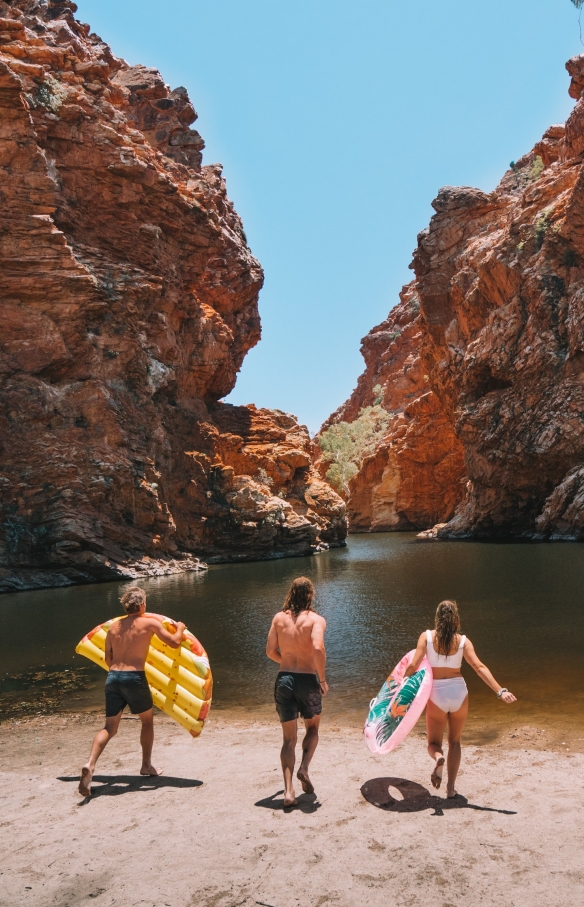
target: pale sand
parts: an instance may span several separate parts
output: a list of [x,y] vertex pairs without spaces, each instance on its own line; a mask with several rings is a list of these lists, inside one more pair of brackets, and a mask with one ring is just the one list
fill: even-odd
[[357,907],[361,905],[433,907],[496,905],[502,907],[578,907],[584,903],[584,756],[545,738],[545,733],[525,729],[497,744],[465,747],[458,789],[469,800],[447,801],[431,790],[431,763],[419,733],[389,757],[370,756],[357,729],[325,727],[311,770],[316,795],[297,794],[302,808],[284,814],[278,756],[280,733],[277,722],[248,723],[216,713],[197,742],[173,722],[157,714],[154,759],[166,767],[161,779],[139,778],[138,721],[127,718],[101,758],[94,782],[94,797],[86,803],[76,793],[80,768],[86,759],[93,734],[102,724],[98,716],[56,717],[5,723],[0,729],[0,906],[71,907],[78,905],[133,907],[253,907],[262,903],[274,907]]

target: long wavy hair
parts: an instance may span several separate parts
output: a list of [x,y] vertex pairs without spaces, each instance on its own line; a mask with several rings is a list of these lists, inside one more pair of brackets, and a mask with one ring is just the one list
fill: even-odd
[[293,581],[284,603],[283,607],[283,611],[289,611],[295,616],[304,610],[308,611],[312,610],[315,591],[312,582],[307,577],[298,577]]
[[436,652],[443,655],[449,655],[453,643],[456,637],[460,632],[460,617],[456,601],[446,600],[440,603],[437,608],[435,618],[435,629],[436,631],[434,647]]

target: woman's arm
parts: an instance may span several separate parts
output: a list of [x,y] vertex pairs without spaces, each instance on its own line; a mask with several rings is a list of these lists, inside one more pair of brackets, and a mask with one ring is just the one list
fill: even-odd
[[427,651],[427,641],[425,632],[420,635],[415,653],[409,666],[405,672],[404,677],[412,676],[418,669]]
[[[479,676],[492,690],[498,694],[502,689],[501,685],[497,682],[488,668],[480,660],[477,655],[471,642],[467,638],[464,648],[464,658],[476,672]],[[502,693],[500,697],[504,702],[509,703],[517,701],[515,696],[511,693],[507,691]]]

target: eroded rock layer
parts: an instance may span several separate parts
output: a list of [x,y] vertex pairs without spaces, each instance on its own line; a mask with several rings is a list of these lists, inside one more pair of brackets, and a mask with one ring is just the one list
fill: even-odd
[[[432,405],[413,412],[410,385],[402,385],[399,392],[404,414],[412,412],[412,426],[422,432],[431,424],[435,428],[434,445],[452,445],[453,454],[464,452],[465,468],[450,476],[452,502],[463,492],[456,514],[433,532],[440,537],[519,536],[558,539],[584,539],[584,160],[584,55],[569,60],[570,95],[578,101],[565,126],[552,126],[530,153],[513,165],[492,194],[466,187],[442,189],[433,204],[435,212],[428,229],[420,233],[413,263],[416,279],[407,292],[419,298],[420,313],[409,335],[403,331],[397,343],[406,345],[400,356],[419,362],[431,395]],[[392,490],[383,494],[389,502],[402,493],[405,454],[394,444],[396,459],[379,484],[380,465],[367,460],[351,484],[350,518],[372,529],[378,525],[370,502],[383,486]],[[390,376],[397,381],[402,366],[385,339],[374,352],[354,397],[343,410],[351,419],[378,379],[374,370],[385,371],[385,357],[395,356]],[[423,501],[424,477],[413,479]],[[372,460],[386,463],[384,444]],[[441,464],[431,468],[438,484]],[[461,486],[459,479],[464,471],[469,479]],[[379,333],[394,325],[392,317]]]
[[257,302],[264,275],[247,246],[241,222],[227,196],[220,165],[202,166],[203,139],[190,126],[197,116],[184,88],[170,90],[156,70],[129,66],[74,17],[75,4],[53,0],[0,2],[0,190],[4,214],[0,226],[0,295],[2,314],[0,341],[0,589],[18,588],[194,568],[197,555],[212,561],[309,553],[325,543],[340,544],[345,536],[344,504],[311,468],[309,433],[287,414],[219,403],[231,389],[245,354],[261,337]]

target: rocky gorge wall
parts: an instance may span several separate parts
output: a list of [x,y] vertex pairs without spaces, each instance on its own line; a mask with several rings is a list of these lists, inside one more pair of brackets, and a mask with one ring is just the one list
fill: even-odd
[[308,431],[288,414],[220,403],[232,388],[245,354],[260,338],[258,298],[264,274],[248,248],[241,221],[227,196],[220,165],[202,166],[203,139],[191,126],[197,116],[184,88],[168,89],[158,71],[117,59],[103,41],[75,19],[76,5],[66,0],[0,0],[0,190],[4,214],[0,226],[0,291],[2,326],[0,337],[0,590],[195,569],[199,555],[210,561],[301,555],[343,542],[346,532],[345,505],[312,467]]
[[[333,414],[320,431],[342,421],[353,422],[366,407],[381,405],[392,417],[387,432],[371,454],[364,457],[357,473],[349,482],[348,513],[351,532],[423,529],[452,516],[462,496],[462,484],[465,471],[463,450],[431,387],[420,356],[423,329],[419,298],[413,283],[402,289],[400,303],[393,308],[384,322],[372,329],[362,342],[361,351],[367,366],[349,400]],[[318,462],[322,475],[326,475],[326,465],[319,456]]]
[[367,368],[350,400],[330,420],[355,420],[360,407],[371,404],[374,385],[383,385],[383,406],[396,413],[387,436],[373,456],[364,459],[351,483],[348,507],[352,529],[427,528],[439,523],[428,535],[442,537],[487,537],[514,536],[548,539],[584,539],[584,97],[584,55],[569,60],[570,95],[578,102],[565,125],[552,126],[532,151],[512,166],[492,194],[466,187],[444,187],[433,203],[435,215],[419,237],[413,261],[415,280],[403,291],[401,304],[362,343]]

